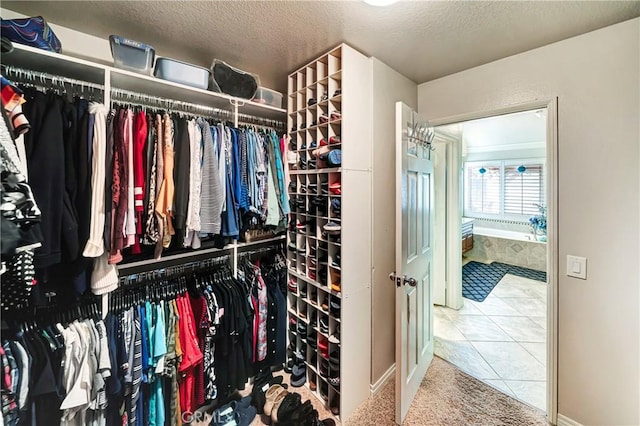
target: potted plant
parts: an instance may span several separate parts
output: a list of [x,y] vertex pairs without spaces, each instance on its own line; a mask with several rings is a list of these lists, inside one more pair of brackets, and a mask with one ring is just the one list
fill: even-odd
[[538,208],[539,213],[529,218],[529,222],[532,228],[532,232],[537,241],[547,242],[547,207],[537,204],[536,205]]

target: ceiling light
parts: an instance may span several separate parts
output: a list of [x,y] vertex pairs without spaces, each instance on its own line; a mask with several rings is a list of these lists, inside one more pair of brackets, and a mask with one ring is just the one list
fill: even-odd
[[397,2],[399,0],[362,0],[366,3],[370,5],[379,7],[388,6],[392,4]]

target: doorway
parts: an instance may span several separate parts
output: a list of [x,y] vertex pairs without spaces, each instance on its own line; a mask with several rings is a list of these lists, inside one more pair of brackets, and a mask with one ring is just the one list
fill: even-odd
[[554,252],[555,240],[552,235],[555,189],[555,103],[545,103],[445,122],[436,128],[435,178],[444,184],[436,184],[435,203],[447,207],[435,212],[436,229],[435,242],[441,241],[440,258],[434,258],[434,299],[436,304],[434,321],[435,353],[468,373],[507,394],[547,413],[555,412],[555,341]]

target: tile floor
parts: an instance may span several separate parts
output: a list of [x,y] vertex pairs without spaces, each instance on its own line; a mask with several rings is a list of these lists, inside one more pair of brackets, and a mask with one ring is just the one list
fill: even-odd
[[473,376],[514,397],[546,412],[546,284],[538,281],[507,274],[481,304],[464,298],[464,307],[459,310],[436,306],[434,326],[435,342],[435,354],[447,360]]

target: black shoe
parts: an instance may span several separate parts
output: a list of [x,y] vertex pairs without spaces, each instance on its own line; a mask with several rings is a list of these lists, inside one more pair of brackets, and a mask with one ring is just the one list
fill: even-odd
[[298,392],[289,392],[285,397],[278,409],[277,414],[278,424],[287,424],[290,420],[294,412],[302,405],[301,396]]
[[289,359],[285,365],[284,370],[286,373],[290,374],[292,370],[293,364],[294,366],[294,361],[293,359]]
[[340,267],[340,253],[338,250],[334,256],[332,263],[332,266],[339,267]]
[[310,98],[307,103],[308,106],[311,106],[316,104],[317,103],[317,99],[313,98]]

